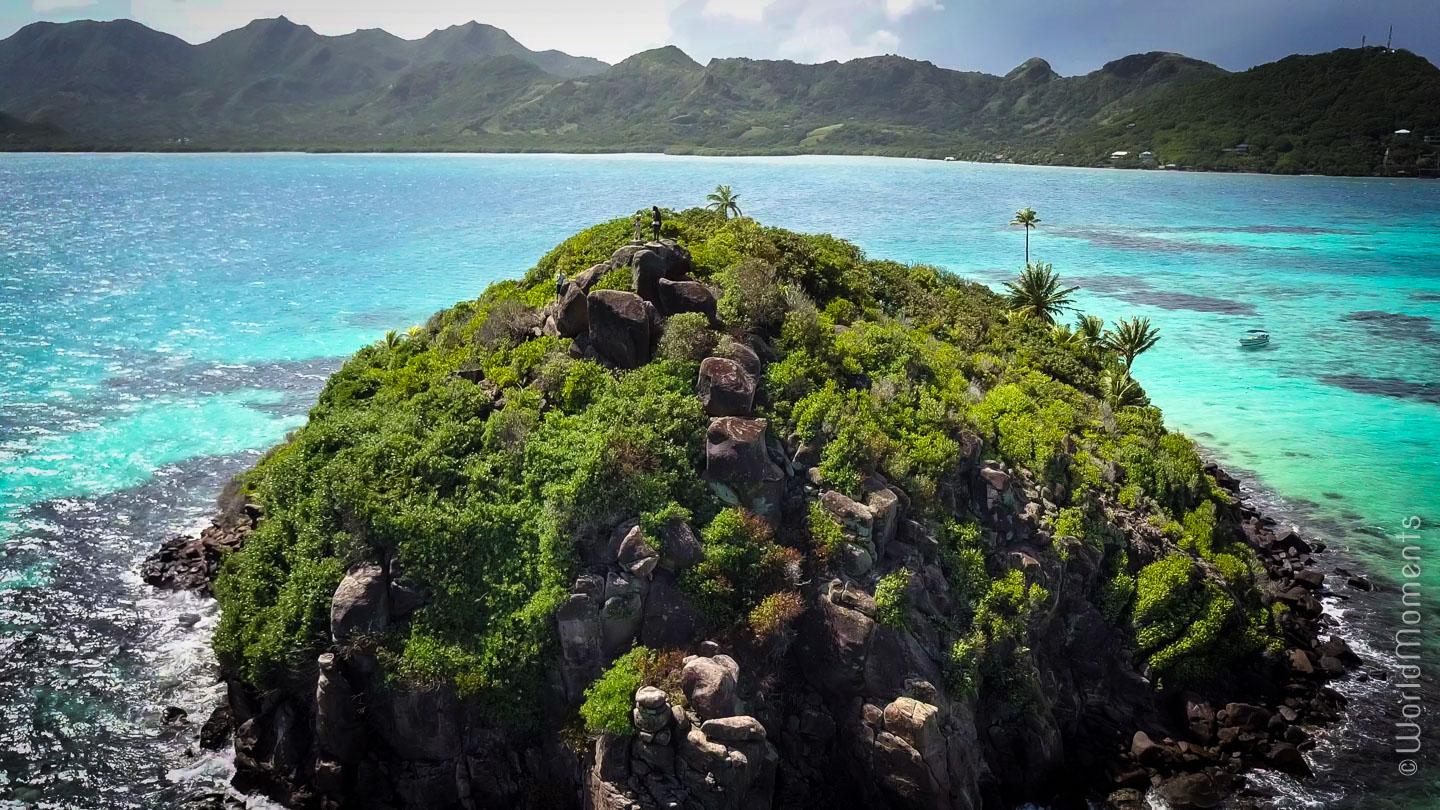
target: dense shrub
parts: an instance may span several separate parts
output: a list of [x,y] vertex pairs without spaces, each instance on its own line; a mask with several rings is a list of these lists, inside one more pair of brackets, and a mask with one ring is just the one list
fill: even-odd
[[699,362],[712,354],[717,346],[718,335],[709,328],[708,320],[705,315],[698,313],[683,313],[670,317],[658,345],[658,352],[661,357],[672,360],[687,362]]
[[778,323],[783,316],[785,305],[783,291],[778,283],[774,268],[762,260],[755,258],[746,258],[724,270],[717,279],[723,291],[718,307],[720,316],[729,323],[752,323],[762,327]]
[[681,582],[709,622],[717,628],[727,627],[746,617],[769,595],[798,586],[800,576],[800,555],[793,550],[775,544],[770,528],[762,519],[739,508],[728,508],[719,512],[700,534],[705,560],[686,573]]
[[635,730],[632,720],[632,706],[634,694],[643,684],[642,665],[652,654],[646,647],[637,647],[620,657],[595,681],[585,690],[583,703],[579,710],[588,730],[625,736],[634,736]]
[[789,634],[794,623],[805,609],[800,593],[792,591],[781,591],[766,595],[749,614],[748,621],[750,627],[757,637],[766,641],[772,641]]
[[898,628],[906,624],[910,606],[908,592],[911,580],[911,572],[906,569],[899,569],[881,578],[876,586],[874,596],[876,607],[876,621],[883,626]]

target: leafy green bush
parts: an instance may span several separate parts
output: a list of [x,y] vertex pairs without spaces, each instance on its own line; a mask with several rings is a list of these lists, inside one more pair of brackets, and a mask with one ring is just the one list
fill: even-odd
[[822,558],[830,558],[840,550],[841,544],[848,542],[841,525],[818,499],[809,504],[807,516],[807,523],[811,548]]
[[947,688],[957,695],[972,696],[978,693],[980,685],[980,668],[986,653],[986,646],[983,636],[978,633],[955,641],[949,649],[943,670]]
[[1054,521],[1054,532],[1056,536],[1071,536],[1083,541],[1087,538],[1086,519],[1084,510],[1074,507],[1070,507],[1061,510]]
[[882,577],[877,584],[874,594],[876,606],[876,621],[883,626],[895,628],[903,627],[907,622],[910,605],[908,591],[911,580],[911,572],[906,569],[899,569]]
[[603,275],[591,286],[590,290],[610,290],[631,291],[633,279],[631,267],[624,266],[608,271]]
[[1021,639],[1026,634],[1029,622],[1049,598],[1048,591],[1036,583],[1026,584],[1024,576],[1020,571],[1012,569],[1003,577],[992,582],[990,587],[977,606],[974,622],[975,626],[990,642]]
[[957,599],[973,608],[990,585],[985,566],[985,550],[981,540],[981,531],[978,523],[972,519],[967,521],[951,520],[942,525],[940,549],[941,559],[949,583]]
[[692,597],[707,620],[718,629],[727,629],[749,615],[765,598],[778,591],[791,590],[799,583],[800,555],[792,549],[775,544],[769,526],[760,518],[742,509],[728,508],[720,511],[701,533],[701,542],[706,558],[682,577],[682,585]]
[[799,593],[792,591],[780,591],[765,596],[749,614],[748,623],[753,632],[762,640],[769,641],[788,635],[794,623],[804,611],[804,603]]
[[635,730],[632,719],[633,695],[643,685],[642,665],[652,652],[644,647],[637,647],[620,657],[595,681],[584,691],[584,701],[579,711],[588,730],[598,733],[608,733],[623,736],[634,736]]
[[671,360],[686,362],[698,362],[712,355],[717,345],[718,335],[710,329],[707,317],[700,313],[682,313],[670,317],[657,347],[658,355]]
[[780,322],[784,312],[785,302],[773,267],[758,258],[747,258],[727,268],[716,277],[723,291],[718,306],[720,317],[728,323],[764,327]]

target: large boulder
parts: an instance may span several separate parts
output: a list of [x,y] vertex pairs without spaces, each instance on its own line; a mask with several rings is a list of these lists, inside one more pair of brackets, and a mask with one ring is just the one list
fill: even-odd
[[864,545],[870,545],[873,536],[875,515],[870,507],[859,503],[835,490],[826,490],[821,494],[820,501],[825,510],[839,523],[846,534],[853,540]]
[[884,729],[902,739],[920,754],[926,762],[938,767],[942,765],[946,756],[946,742],[940,728],[940,716],[938,707],[909,697],[900,697],[886,706],[883,713]]
[[771,465],[765,446],[766,420],[728,416],[713,419],[706,434],[707,477],[714,481],[744,485],[755,485],[764,481]]
[[1160,785],[1157,792],[1170,806],[1179,810],[1205,810],[1219,806],[1224,800],[1228,785],[1218,780],[1210,772],[1200,772],[1179,775],[1167,780]]
[[571,281],[581,288],[581,292],[586,292],[606,274],[615,268],[611,262],[606,261],[592,266],[586,270],[577,274]]
[[665,260],[657,253],[648,249],[642,249],[633,254],[630,261],[632,285],[632,289],[642,298],[658,305],[660,301],[660,281],[666,276],[667,266]]
[[659,554],[646,540],[638,523],[623,538],[617,553],[617,562],[622,568],[639,577],[648,578],[659,563]]
[[646,581],[627,573],[611,572],[607,577],[605,588],[605,598],[600,614],[600,625],[602,649],[606,661],[610,661],[629,649],[642,624]]
[[750,716],[732,716],[705,720],[701,727],[702,732],[712,741],[727,743],[763,740],[767,738],[766,728],[755,718]]
[[667,571],[661,570],[656,573],[646,598],[640,640],[643,645],[657,649],[681,647],[689,643],[703,626],[700,614],[681,589],[675,584],[673,575]]
[[316,694],[315,732],[320,751],[325,757],[346,764],[354,763],[363,749],[364,739],[357,712],[356,695],[337,664],[333,653],[319,655]]
[[665,269],[664,277],[674,280],[683,280],[693,272],[693,263],[691,255],[687,249],[670,239],[663,239],[649,242],[638,249],[654,253],[663,261]]
[[569,702],[577,706],[583,698],[584,689],[602,673],[602,636],[600,618],[600,598],[589,593],[574,593],[555,611],[562,656],[561,673]]
[[677,281],[663,277],[658,283],[658,305],[663,314],[670,315],[693,312],[706,315],[712,324],[718,322],[717,299],[707,286],[695,281]]
[[605,359],[619,368],[637,368],[650,360],[651,317],[643,299],[634,293],[615,290],[597,290],[587,296],[587,315],[590,341],[595,350]]
[[880,778],[880,782],[887,791],[900,797],[906,806],[923,807],[936,807],[935,798],[942,795],[942,787],[921,754],[897,735],[887,731],[880,731],[874,738],[872,767]]
[[660,538],[661,549],[660,566],[664,570],[679,573],[703,561],[705,555],[703,548],[690,525],[683,521],[675,521],[665,527]]
[[839,697],[863,693],[866,663],[876,626],[872,617],[875,611],[874,600],[861,588],[850,589],[838,579],[831,581],[816,601],[816,610],[807,612],[808,619],[801,639],[803,654],[800,659],[808,677],[826,693]]
[[872,539],[877,558],[883,556],[886,545],[894,538],[901,511],[901,500],[895,489],[877,477],[872,477],[866,481],[866,504],[872,515]]
[[731,341],[724,349],[724,356],[741,364],[752,377],[758,380],[761,376],[763,369],[763,365],[760,357],[753,348],[745,344]]
[[331,616],[331,631],[336,642],[343,642],[357,635],[375,635],[383,631],[387,625],[390,611],[389,602],[389,583],[381,566],[370,564],[353,569],[344,577],[332,597]]
[[684,806],[712,810],[769,810],[774,799],[775,777],[779,759],[773,745],[766,740],[735,741],[726,743],[710,739],[700,726],[692,726],[678,738],[678,755],[687,767],[679,772],[687,801]]
[[587,297],[583,289],[577,283],[567,283],[562,293],[553,304],[552,314],[557,334],[562,337],[572,338],[586,331],[589,325]]
[[703,719],[719,718],[734,716],[737,709],[736,695],[738,674],[738,667],[729,656],[720,655],[712,657],[696,656],[686,659],[681,672],[681,686],[692,709]]
[[719,357],[708,357],[701,363],[698,376],[697,391],[700,400],[709,416],[746,416],[752,411],[756,385],[753,377],[736,361]]

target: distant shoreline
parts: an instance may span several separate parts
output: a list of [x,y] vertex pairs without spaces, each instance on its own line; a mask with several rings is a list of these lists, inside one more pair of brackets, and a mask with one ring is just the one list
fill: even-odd
[[883,158],[945,163],[1137,172],[1284,177],[1311,177],[1398,180],[1423,180],[1440,178],[1411,175],[1292,173],[1221,169],[1121,167],[1072,163],[1049,163],[1007,160],[983,160],[937,157],[882,151],[747,151],[731,153],[705,149],[689,150],[608,148],[578,149],[505,149],[388,148],[384,147],[344,149],[281,147],[189,148],[169,148],[159,147],[71,149],[61,148],[19,148],[0,146],[0,154],[111,155],[135,154],[166,155],[365,155],[421,156],[426,155],[474,156],[483,155],[585,156],[641,156],[719,158],[775,158],[794,157]]

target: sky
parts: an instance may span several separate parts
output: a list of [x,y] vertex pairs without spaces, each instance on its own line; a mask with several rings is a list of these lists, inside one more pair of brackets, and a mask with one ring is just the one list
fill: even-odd
[[999,0],[523,0],[33,0],[0,0],[0,38],[33,21],[130,18],[197,44],[257,18],[284,15],[329,36],[377,26],[405,38],[419,38],[434,29],[475,20],[503,28],[533,50],[554,49],[615,62],[642,50],[674,43],[702,63],[716,57],[779,58],[810,62],[892,53],[930,61],[948,68],[1003,74],[1032,56],[1043,57],[1062,75],[1085,73],[1126,54],[1156,50],[1175,51],[1237,71],[1287,55],[1359,46],[1362,34],[1383,45],[1389,25],[1395,25],[1394,43],[1440,63],[1440,0]]

